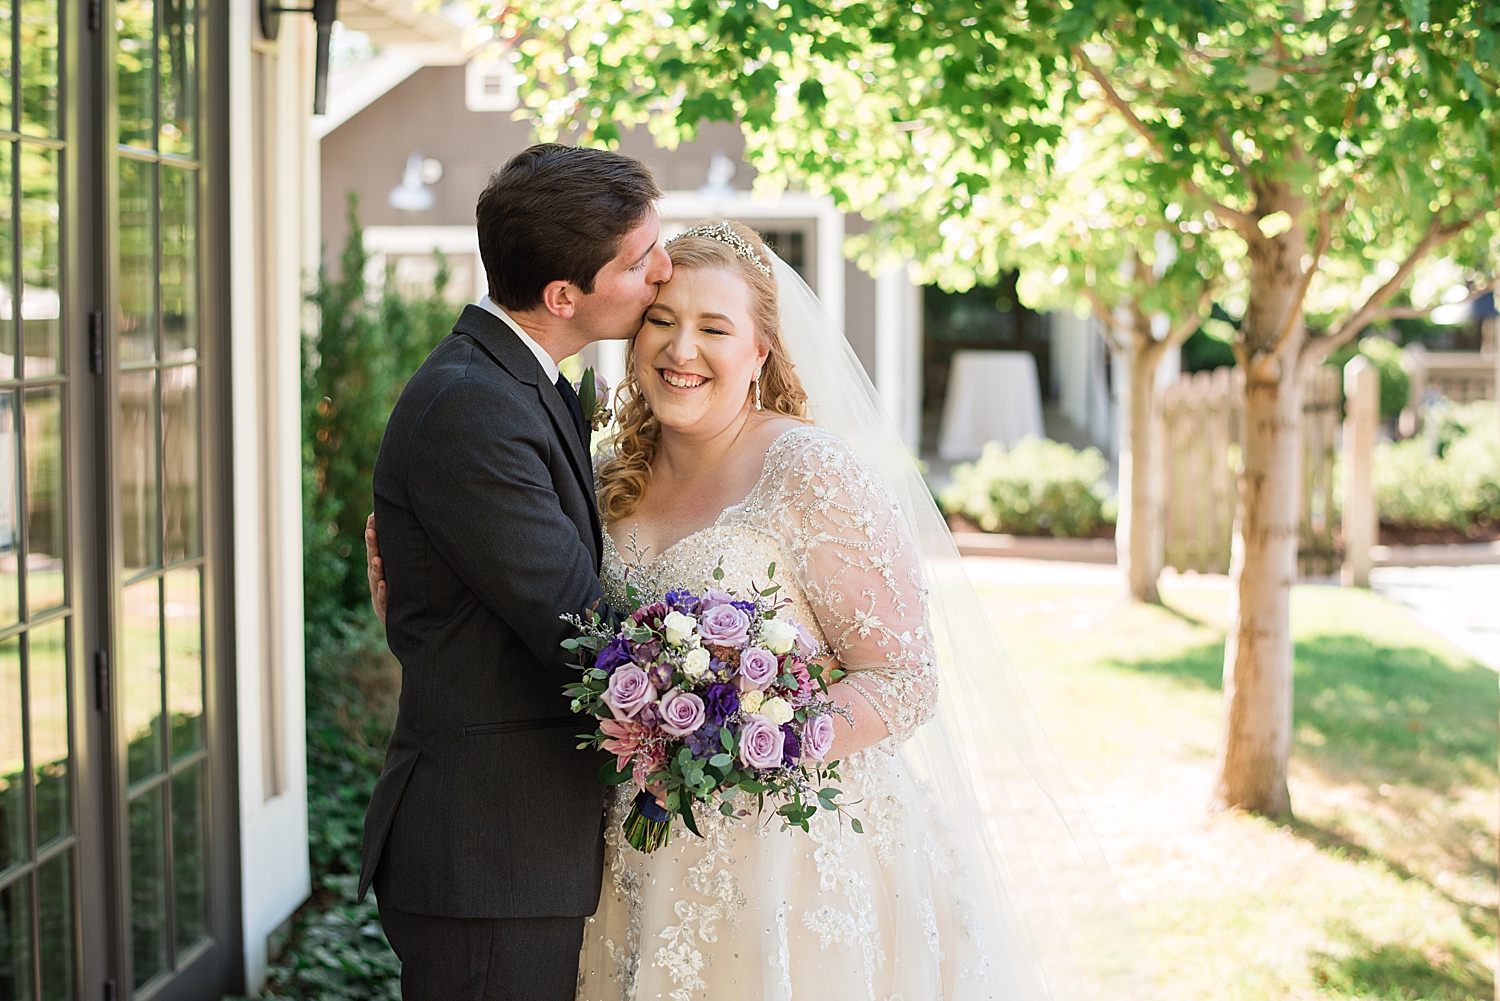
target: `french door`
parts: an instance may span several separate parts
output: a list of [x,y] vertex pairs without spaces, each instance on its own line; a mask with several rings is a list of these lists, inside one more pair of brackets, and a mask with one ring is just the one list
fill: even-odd
[[215,645],[215,467],[204,464],[220,425],[211,418],[221,304],[204,291],[216,259],[204,247],[217,188],[202,124],[224,14],[206,0],[0,0],[0,1001],[217,998],[239,977],[232,763],[224,752],[230,703]]

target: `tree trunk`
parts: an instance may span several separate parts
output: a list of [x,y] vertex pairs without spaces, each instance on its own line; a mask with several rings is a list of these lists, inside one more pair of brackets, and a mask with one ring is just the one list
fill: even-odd
[[1149,332],[1136,331],[1127,360],[1130,376],[1122,406],[1126,419],[1121,435],[1117,521],[1116,528],[1117,561],[1130,597],[1141,602],[1160,603],[1157,581],[1162,563],[1162,418],[1156,375],[1167,346],[1155,340]]
[[[1292,647],[1289,618],[1290,589],[1295,579],[1298,532],[1297,501],[1300,460],[1301,391],[1298,360],[1305,336],[1299,300],[1306,232],[1299,224],[1271,239],[1251,234],[1249,303],[1240,334],[1240,357],[1246,368],[1243,446],[1231,563],[1231,598],[1224,673],[1224,726],[1216,804],[1276,817],[1290,812],[1287,772],[1292,726]],[[1281,209],[1299,219],[1302,205],[1286,185],[1266,185],[1257,190],[1257,215],[1263,217]]]

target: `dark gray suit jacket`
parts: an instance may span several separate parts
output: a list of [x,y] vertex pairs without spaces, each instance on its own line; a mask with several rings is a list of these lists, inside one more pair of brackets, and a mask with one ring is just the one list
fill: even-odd
[[594,913],[601,884],[603,787],[597,776],[602,757],[574,747],[588,720],[572,715],[561,687],[577,676],[558,644],[573,631],[558,616],[602,604],[599,580],[600,534],[590,462],[565,403],[530,351],[502,321],[478,306],[470,306],[407,384],[388,423],[374,474],[375,509],[388,589],[387,641],[402,665],[403,685],[394,733],[366,816],[360,895],[381,865],[384,904],[417,914],[478,918],[575,917]]

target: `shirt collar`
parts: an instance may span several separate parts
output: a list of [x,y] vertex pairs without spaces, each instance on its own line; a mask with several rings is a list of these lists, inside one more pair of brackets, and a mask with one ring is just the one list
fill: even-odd
[[478,305],[503,321],[519,338],[522,342],[534,355],[549,381],[555,383],[559,376],[559,367],[547,351],[531,338],[512,317],[490,299],[487,294],[480,298]]

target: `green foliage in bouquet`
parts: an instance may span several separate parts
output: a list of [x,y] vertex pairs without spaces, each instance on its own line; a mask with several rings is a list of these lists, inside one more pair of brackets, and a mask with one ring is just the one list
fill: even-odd
[[[1399,442],[1384,442],[1377,446],[1374,465],[1374,483],[1380,520],[1394,526],[1467,531],[1500,523],[1500,407],[1493,401],[1478,401],[1467,404],[1432,408],[1427,417],[1431,434]],[[1437,455],[1429,453],[1435,443]]]
[[1109,464],[1095,447],[1078,451],[1066,444],[1029,436],[1007,452],[997,441],[987,444],[979,461],[953,467],[951,485],[941,492],[940,503],[945,513],[970,519],[985,531],[1032,536],[1089,537],[1114,520],[1107,484],[1103,480]]

